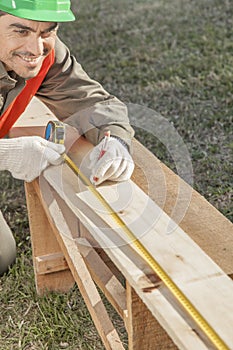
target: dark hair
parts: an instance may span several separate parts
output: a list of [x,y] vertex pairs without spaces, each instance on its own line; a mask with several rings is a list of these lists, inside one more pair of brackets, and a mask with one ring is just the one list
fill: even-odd
[[6,12],[0,10],[0,16],[2,16],[6,15]]

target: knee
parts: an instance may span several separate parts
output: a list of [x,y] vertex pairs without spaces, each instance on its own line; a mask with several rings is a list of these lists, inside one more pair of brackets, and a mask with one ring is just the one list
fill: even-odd
[[9,268],[14,262],[16,258],[16,245],[14,239],[11,239],[11,240],[6,243],[8,243],[4,250],[0,248],[0,276],[7,272]]
[[11,264],[15,261],[16,255],[16,244],[12,233],[3,216],[0,210],[0,275],[1,275],[6,272]]

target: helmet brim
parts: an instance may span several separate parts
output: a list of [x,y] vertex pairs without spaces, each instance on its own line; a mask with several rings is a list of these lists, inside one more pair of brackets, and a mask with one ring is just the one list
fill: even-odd
[[3,10],[5,9],[1,9],[5,12],[12,15],[20,18],[38,21],[45,22],[67,22],[74,21],[75,17],[71,10],[67,11],[60,11],[55,13],[54,11],[42,10],[38,10],[34,11],[25,9],[21,10],[22,9],[16,9],[9,11],[9,9],[6,11]]

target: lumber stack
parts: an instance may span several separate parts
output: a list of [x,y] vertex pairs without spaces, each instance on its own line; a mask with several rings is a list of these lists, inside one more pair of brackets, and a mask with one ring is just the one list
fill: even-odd
[[[129,339],[129,349],[204,349],[211,349],[213,346],[185,312],[161,281],[135,250],[132,242],[128,241],[125,235],[87,189],[65,164],[46,170],[40,179],[26,186],[27,199],[32,240],[35,275],[38,293],[42,293],[48,290],[56,290],[67,291],[76,281],[81,292],[106,349],[123,349],[123,346],[105,308],[95,284],[100,287],[124,321]],[[98,188],[101,193],[154,257],[231,350],[233,342],[232,328],[233,320],[233,284],[228,275],[232,274],[232,259],[233,245],[232,224],[199,195],[139,144],[136,140],[134,143],[136,168],[132,181],[119,184],[106,184]],[[160,191],[148,191],[147,183],[143,179],[143,170],[153,163],[154,180],[162,170],[166,185],[166,198]],[[182,203],[176,203],[177,193],[180,186],[186,191],[191,191],[191,202],[179,225],[171,218],[175,203],[178,211]],[[70,154],[88,176],[88,153],[92,147],[81,137]],[[15,134],[29,133],[30,109],[15,128]],[[122,275],[125,281],[122,285]]]

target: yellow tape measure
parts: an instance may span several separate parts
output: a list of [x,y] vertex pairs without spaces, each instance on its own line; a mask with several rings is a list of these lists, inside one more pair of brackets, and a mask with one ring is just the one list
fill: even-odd
[[[155,259],[143,244],[138,239],[135,235],[108,203],[96,188],[71,159],[66,153],[63,156],[65,162],[82,181],[101,203],[108,213],[125,233],[132,242],[133,245],[141,256],[158,276],[181,305],[189,315],[195,322],[207,337],[218,350],[230,350],[230,349],[209,324],[190,301],[173,281],[166,272]],[[62,126],[62,122],[53,121],[48,124],[50,130],[53,134],[53,140],[59,140],[59,143],[64,143],[64,125],[63,128],[63,137],[61,130]],[[45,137],[52,141],[51,137],[49,138]],[[57,131],[60,133],[56,135]],[[49,132],[47,132],[48,137]]]
[[53,142],[57,144],[64,144],[65,138],[65,127],[63,123],[55,120],[56,121],[52,121],[48,122],[48,123],[45,130],[45,139],[49,141]]

